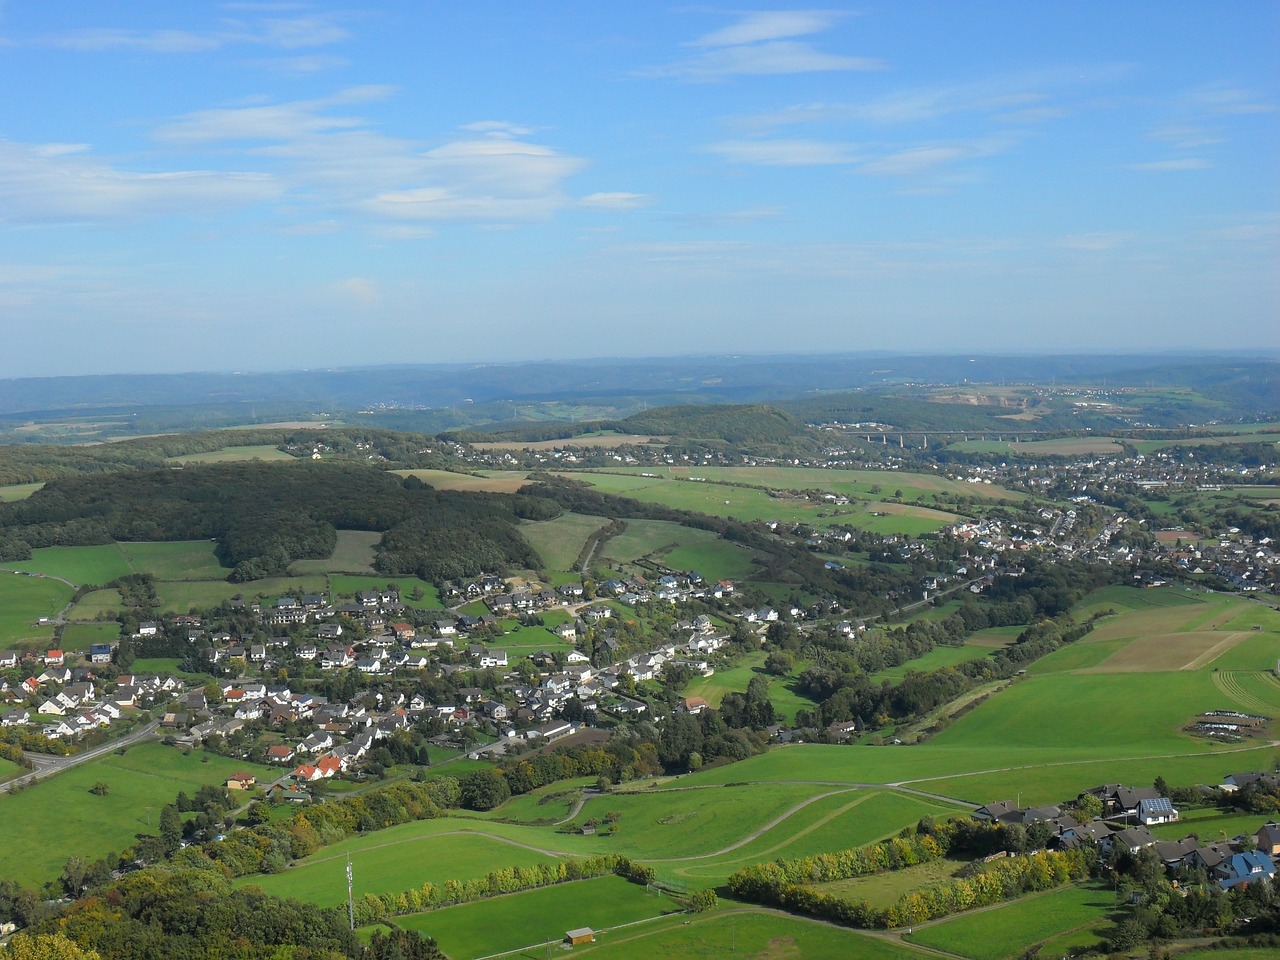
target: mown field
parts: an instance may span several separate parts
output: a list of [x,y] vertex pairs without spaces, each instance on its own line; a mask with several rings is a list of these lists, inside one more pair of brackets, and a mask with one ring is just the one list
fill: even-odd
[[53,579],[0,572],[0,648],[46,644],[53,640],[54,628],[51,624],[38,624],[38,619],[56,617],[72,599],[73,589],[66,584]]
[[[17,793],[0,795],[0,819],[4,832],[0,850],[0,875],[34,887],[58,877],[68,857],[77,856],[89,861],[120,852],[134,842],[138,834],[157,833],[160,808],[173,802],[179,790],[192,793],[202,784],[223,782],[232,772],[249,771],[260,777],[278,775],[267,768],[198,751],[185,755],[182,751],[155,742],[134,746],[122,756],[114,752],[75,767]],[[105,796],[90,794],[89,789],[100,781],[110,788]]]
[[434,937],[444,952],[455,960],[480,957],[563,939],[566,931],[587,926],[600,931],[680,911],[680,907],[669,897],[617,877],[609,876],[564,884],[398,918],[396,925]]
[[42,483],[29,483],[25,484],[18,484],[0,485],[0,502],[13,502],[25,499],[45,485]]
[[760,676],[769,682],[769,698],[786,723],[793,723],[797,709],[815,709],[816,704],[796,689],[796,679],[807,664],[802,662],[797,664],[789,675],[782,677],[771,676],[764,671],[763,665],[767,655],[763,652],[746,655],[732,668],[718,670],[710,677],[696,677],[686,686],[685,695],[689,697],[702,697],[710,706],[718,708],[724,696],[732,692],[744,693],[753,677]]
[[943,922],[928,925],[906,936],[907,941],[977,960],[999,960],[1020,955],[1033,945],[1055,940],[1068,933],[1101,925],[1116,905],[1114,892],[1110,889],[1092,885],[1070,887],[1024,898],[991,910],[961,915]]
[[587,540],[608,522],[605,518],[569,513],[565,513],[553,520],[522,523],[518,530],[521,534],[539,554],[545,567],[550,570],[563,571],[573,570]]
[[337,534],[337,544],[333,553],[328,559],[294,561],[289,568],[289,574],[298,575],[335,573],[358,574],[373,574],[375,547],[382,537],[378,532],[339,530]]
[[695,571],[709,580],[746,578],[755,570],[754,553],[740,546],[720,539],[712,532],[683,526],[675,522],[647,520],[628,520],[626,530],[605,542],[599,552],[596,564],[616,569],[622,565],[646,561],[677,571]]
[[441,470],[418,469],[391,471],[400,476],[415,476],[431,487],[441,490],[485,491],[503,493],[513,493],[526,484],[527,472],[521,471],[486,471],[475,474],[464,474]]
[[174,464],[218,463],[255,460],[271,461],[294,460],[296,458],[271,444],[257,445],[229,446],[219,450],[168,458],[167,463]]

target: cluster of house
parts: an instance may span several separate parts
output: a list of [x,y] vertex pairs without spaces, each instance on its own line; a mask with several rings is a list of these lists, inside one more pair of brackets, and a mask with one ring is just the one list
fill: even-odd
[[[1167,871],[1204,870],[1210,881],[1224,890],[1257,882],[1270,882],[1276,871],[1276,858],[1280,853],[1280,826],[1273,822],[1262,823],[1254,835],[1213,842],[1190,835],[1178,840],[1159,840],[1149,827],[1179,821],[1179,813],[1170,800],[1151,788],[1136,788],[1107,783],[1085,791],[1103,804],[1103,815],[1083,824],[1057,806],[1023,808],[1008,800],[981,806],[972,814],[977,819],[997,824],[1043,825],[1049,829],[1049,846],[1066,850],[1084,844],[1095,845],[1105,858],[1118,851],[1133,853],[1152,848]],[[1254,772],[1228,775],[1218,789],[1230,793],[1254,781],[1280,782],[1277,776]]]
[[[1239,528],[1232,527],[1224,531],[1213,541],[1180,545],[1166,543],[1170,535],[1180,531],[1168,531],[1160,539],[1165,542],[1166,555],[1180,571],[1195,574],[1213,574],[1225,580],[1235,589],[1243,592],[1280,591],[1280,553],[1273,538],[1266,536],[1253,537],[1242,534]],[[1186,534],[1187,539],[1193,539],[1195,534]]]
[[[108,727],[140,708],[149,706],[182,690],[182,682],[173,677],[121,675],[105,690],[94,674],[92,665],[68,666],[62,651],[48,651],[43,659],[45,665],[12,689],[0,680],[0,698],[9,708],[0,711],[0,727],[39,727],[39,732],[48,739],[57,740],[75,739],[93,730]],[[15,667],[21,662],[13,652],[0,652],[0,669]],[[40,700],[34,708],[26,705],[34,699]]]

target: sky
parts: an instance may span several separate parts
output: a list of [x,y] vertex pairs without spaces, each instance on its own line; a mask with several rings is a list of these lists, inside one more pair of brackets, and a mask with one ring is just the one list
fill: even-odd
[[0,0],[0,377],[219,370],[292,370],[382,363],[864,351],[1025,353],[1280,348],[1280,4],[1274,0],[1006,2],[897,0],[845,5],[665,5],[657,0],[270,2]]

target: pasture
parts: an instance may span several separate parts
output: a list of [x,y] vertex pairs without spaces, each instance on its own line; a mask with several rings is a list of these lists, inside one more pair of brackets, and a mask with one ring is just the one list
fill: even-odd
[[686,687],[685,696],[698,696],[703,698],[713,707],[718,708],[725,694],[732,692],[745,692],[753,676],[761,676],[769,681],[769,698],[786,722],[793,722],[797,709],[813,709],[817,705],[795,689],[795,679],[807,664],[799,663],[788,677],[771,676],[762,670],[766,654],[762,651],[746,655],[733,667],[717,671],[710,677],[694,677]]
[[812,889],[820,893],[852,901],[864,900],[877,908],[886,908],[893,905],[902,895],[954,878],[969,862],[942,858],[889,872],[812,885]]
[[92,644],[105,643],[113,643],[119,639],[120,629],[118,622],[106,623],[72,623],[65,626],[59,639],[59,646],[65,651],[87,652]]
[[922,927],[903,938],[908,942],[961,955],[972,960],[997,960],[1020,955],[1031,946],[1085,928],[1101,924],[1106,913],[1115,909],[1115,896],[1113,890],[1094,885],[1073,886],[1023,898],[993,909],[959,916]]
[[[468,880],[482,877],[489,872],[510,867],[523,867],[557,860],[553,856],[533,851],[510,841],[458,828],[459,821],[454,821],[456,833],[435,834],[416,844],[397,844],[384,848],[374,844],[352,851],[351,858],[356,895],[397,893],[424,883],[442,884],[449,879]],[[240,885],[253,884],[274,896],[289,897],[324,906],[343,904],[347,897],[346,854],[334,854],[331,848],[325,848],[281,874],[241,878]]]
[[[173,802],[179,790],[191,793],[202,784],[223,782],[231,773],[244,770],[262,777],[277,775],[267,768],[198,751],[185,756],[183,751],[154,742],[134,746],[123,756],[113,752],[60,773],[18,793],[0,795],[0,820],[4,825],[4,842],[0,844],[0,875],[35,887],[58,876],[68,858],[76,855],[88,861],[125,850],[140,834],[157,833],[160,808]],[[97,781],[109,785],[106,796],[95,796],[88,791]],[[50,827],[49,811],[57,811],[57,829]]]
[[326,559],[294,561],[289,568],[289,574],[296,575],[337,573],[358,574],[372,574],[375,549],[381,538],[381,533],[366,531],[338,530],[334,553]]
[[590,448],[615,449],[621,446],[648,445],[656,442],[660,444],[668,442],[670,438],[648,434],[622,434],[610,432],[592,432],[578,435],[570,438],[536,441],[503,441],[481,442],[472,445],[478,450],[549,450],[575,448]]
[[464,960],[562,939],[567,930],[587,926],[599,931],[680,911],[680,907],[669,897],[612,875],[588,880],[577,881],[397,918],[397,925],[435,938],[443,951],[455,960]]
[[105,584],[117,578],[134,572],[116,543],[95,546],[34,548],[31,560],[6,564],[8,568],[60,578],[77,585],[88,584]]
[[[575,947],[573,953],[599,960],[704,960],[708,958],[739,956],[759,960],[919,960],[921,953],[888,940],[801,918],[737,906],[705,914],[662,920],[608,933],[594,944]],[[545,960],[545,948],[512,954],[512,960]]]
[[514,493],[527,483],[527,471],[487,471],[475,474],[464,474],[441,470],[418,469],[391,471],[400,476],[414,476],[435,489],[442,490],[478,491],[504,493]]
[[73,597],[73,589],[61,581],[44,577],[28,576],[0,571],[0,646],[7,648],[13,646],[47,644],[54,638],[53,624],[38,624],[39,619],[56,617]]
[[679,571],[695,570],[707,579],[739,579],[748,576],[755,568],[752,553],[747,549],[720,539],[713,532],[683,526],[670,521],[638,520],[628,520],[626,530],[603,545],[597,558],[602,564],[615,567],[622,564],[633,564],[643,560]]
[[647,472],[659,478],[686,479],[691,476],[703,477],[707,482],[740,483],[785,490],[819,490],[864,499],[876,499],[885,491],[902,490],[906,500],[934,499],[932,495],[978,497],[993,499],[1023,499],[1023,495],[1014,493],[993,485],[976,485],[931,474],[899,471],[855,470],[769,466],[765,467],[674,467],[628,468],[625,472]]
[[565,513],[553,520],[524,522],[519,527],[519,532],[537,552],[548,570],[572,571],[586,541],[609,521],[603,518],[571,513]]
[[0,503],[7,502],[13,502],[25,499],[45,485],[41,482],[36,483],[0,485]]
[[224,579],[230,572],[230,568],[224,567],[216,557],[216,542],[211,540],[201,541],[148,542],[123,542],[115,544],[133,573],[150,574],[159,580],[197,580]]
[[257,445],[229,446],[218,450],[167,458],[166,463],[179,465],[208,463],[220,463],[257,460],[270,461],[295,460],[293,456],[269,444]]
[[962,646],[937,646],[923,656],[894,667],[879,671],[871,675],[871,679],[878,682],[885,679],[894,680],[901,680],[908,671],[927,672],[956,665],[989,656],[994,648],[990,646],[967,643]]
[[1034,458],[1050,456],[1075,457],[1098,455],[1118,455],[1124,453],[1124,444],[1115,438],[1090,436],[1065,438],[1049,440],[976,440],[958,441],[947,445],[948,450],[969,453],[996,453],[1017,457]]
[[[402,602],[407,606],[419,609],[439,609],[442,605],[434,585],[413,577],[348,576],[335,574],[328,578],[327,587],[331,595],[331,600],[337,597],[351,597],[360,591],[380,589],[392,584],[400,593]],[[415,599],[413,595],[418,590],[422,590],[422,597]],[[316,592],[322,592],[326,588],[322,587]]]

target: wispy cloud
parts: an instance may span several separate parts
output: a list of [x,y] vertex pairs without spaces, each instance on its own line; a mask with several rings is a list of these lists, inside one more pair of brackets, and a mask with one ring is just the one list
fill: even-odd
[[686,45],[702,51],[690,57],[642,71],[642,75],[706,81],[725,79],[732,76],[789,74],[838,71],[863,71],[883,69],[884,63],[878,59],[829,53],[820,50],[808,41],[794,39],[828,30],[845,15],[841,11],[761,11],[745,15],[735,23],[704,35]]
[[1073,234],[1062,238],[1059,243],[1062,248],[1073,250],[1091,252],[1098,252],[1114,250],[1130,243],[1133,239],[1133,234],[1128,232],[1095,232],[1097,233]]
[[654,201],[653,197],[643,194],[627,192],[598,192],[582,197],[578,202],[578,206],[588,210],[611,211],[632,210],[651,205]]
[[1173,172],[1202,170],[1210,168],[1213,164],[1208,159],[1188,157],[1130,164],[1129,168],[1134,170],[1156,172]]
[[1009,138],[990,138],[983,140],[952,142],[918,146],[893,152],[869,161],[860,167],[861,172],[872,175],[899,177],[917,176],[931,172],[939,168],[970,160],[993,156],[1010,148],[1014,141]]
[[723,141],[709,145],[705,149],[732,162],[768,166],[815,166],[849,164],[857,161],[859,157],[853,145],[811,140],[797,140],[772,139],[768,140],[745,140]]
[[485,120],[466,124],[461,129],[471,132],[482,133],[492,137],[499,137],[512,138],[532,135],[535,131],[530,127],[505,121],[491,120]]
[[123,169],[88,153],[78,145],[31,145],[0,141],[0,194],[8,198],[0,218],[10,222],[49,222],[83,220],[114,220],[181,213],[207,214],[223,212],[227,207],[274,199],[284,191],[280,180],[266,173],[201,170],[140,171]]
[[[254,45],[290,50],[334,44],[347,39],[350,33],[339,24],[337,15],[306,14],[292,17],[265,17],[255,20],[225,19],[202,31],[163,29],[142,30],[107,27],[84,28],[36,37],[29,41],[33,46],[88,52],[124,51],[163,54],[181,54],[213,51],[236,45]],[[241,4],[234,7],[239,10],[259,12],[274,12],[283,9],[277,5],[259,6]]]

